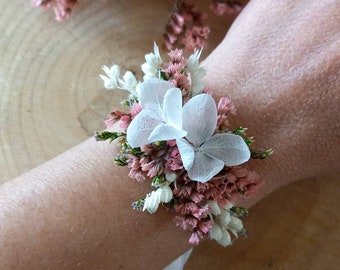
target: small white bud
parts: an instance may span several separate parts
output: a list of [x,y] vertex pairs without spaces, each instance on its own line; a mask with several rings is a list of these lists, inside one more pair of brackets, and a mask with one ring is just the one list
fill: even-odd
[[224,230],[222,230],[222,236],[220,240],[219,239],[218,243],[225,247],[230,245],[232,244],[230,234],[229,235],[228,231]]
[[212,239],[216,240],[218,243],[222,237],[222,232],[221,228],[218,224],[214,223],[214,224],[210,230],[209,233],[209,238]]
[[216,216],[221,214],[221,210],[217,203],[213,201],[209,201],[208,204],[209,209],[211,214],[215,215]]

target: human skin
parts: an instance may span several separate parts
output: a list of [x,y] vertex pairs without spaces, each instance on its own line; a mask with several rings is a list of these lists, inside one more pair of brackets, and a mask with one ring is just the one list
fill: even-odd
[[246,203],[252,204],[277,188],[288,183],[301,179],[339,172],[340,148],[340,34],[338,24],[340,17],[340,2],[335,0],[321,1],[265,1],[250,1],[245,11],[241,13],[223,41],[204,62],[208,72],[206,77],[207,84],[221,96],[226,95],[232,99],[237,109],[237,115],[233,124],[247,126],[250,135],[256,136],[256,145],[274,149],[275,153],[268,161],[251,165],[269,180],[262,190],[263,194]]
[[[208,85],[217,92],[217,97],[226,95],[232,99],[237,108],[237,114],[232,120],[232,124],[249,127],[249,135],[256,135],[256,145],[274,149],[275,153],[268,161],[251,161],[250,166],[257,171],[266,182],[262,193],[252,200],[244,203],[250,206],[277,188],[290,182],[309,177],[336,173],[340,156],[339,99],[339,37],[337,24],[340,10],[339,1],[287,1],[253,0],[238,18],[221,44],[203,63],[208,72],[206,79]],[[77,147],[0,187],[0,269],[7,269],[139,269],[149,266],[159,270],[188,248],[188,234],[177,228],[172,221],[173,216],[162,209],[153,215],[131,210],[131,202],[147,193],[150,189],[149,183],[138,184],[127,177],[127,169],[114,166],[112,160],[115,149],[106,142],[100,143],[90,139]]]

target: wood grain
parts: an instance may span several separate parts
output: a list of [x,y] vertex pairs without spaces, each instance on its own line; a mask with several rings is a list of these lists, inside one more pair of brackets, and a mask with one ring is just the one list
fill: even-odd
[[[144,1],[130,0],[124,1],[82,0],[80,6],[73,12],[72,19],[60,24],[55,22],[51,11],[37,10],[32,8],[28,0],[14,0],[0,2],[0,60],[0,183],[7,181],[68,149],[92,135],[94,131],[103,128],[103,120],[108,112],[117,107],[124,96],[123,92],[104,91],[99,75],[103,64],[109,65],[113,62],[140,75],[139,66],[143,61],[144,54],[152,50],[153,40],[161,44],[161,34],[173,1]],[[340,262],[340,238],[339,233],[340,215],[338,210],[340,194],[337,190],[338,176],[321,179],[311,179],[292,184],[279,190],[252,208],[246,225],[250,232],[248,240],[238,240],[232,248],[223,249],[208,241],[196,249],[186,268],[193,269],[336,269]],[[210,50],[220,41],[224,34],[229,21],[221,20],[213,30],[210,42]]]

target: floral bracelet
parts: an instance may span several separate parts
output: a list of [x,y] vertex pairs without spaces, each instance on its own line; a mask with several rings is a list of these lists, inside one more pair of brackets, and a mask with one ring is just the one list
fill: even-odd
[[254,137],[246,137],[246,128],[241,127],[234,129],[229,128],[228,116],[235,113],[235,107],[229,99],[224,97],[216,103],[213,97],[213,91],[205,86],[203,79],[206,71],[198,65],[202,50],[195,51],[187,60],[183,55],[182,50],[173,50],[169,52],[170,62],[163,62],[155,43],[154,52],[145,55],[146,62],[140,66],[144,73],[143,82],[139,82],[130,70],[121,77],[119,66],[102,67],[107,76],[101,75],[106,89],[123,89],[129,92],[128,98],[122,103],[128,107],[129,113],[118,110],[113,111],[110,118],[104,122],[108,128],[118,121],[124,132],[113,132],[107,131],[97,132],[95,136],[97,140],[117,140],[120,144],[120,151],[114,158],[116,164],[130,168],[129,176],[138,182],[150,181],[153,190],[143,198],[132,203],[133,209],[147,211],[152,214],[157,211],[160,205],[174,213],[176,225],[192,232],[189,242],[196,245],[204,236],[215,240],[224,247],[230,245],[233,241],[231,236],[246,235],[242,220],[247,214],[247,209],[233,205],[257,193],[263,181],[258,174],[240,166],[251,158],[265,159],[274,151],[253,148]]

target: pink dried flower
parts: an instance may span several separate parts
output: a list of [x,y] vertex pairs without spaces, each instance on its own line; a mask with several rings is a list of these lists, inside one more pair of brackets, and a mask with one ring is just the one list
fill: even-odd
[[210,32],[210,28],[207,26],[195,26],[191,29],[188,29],[185,33],[185,35],[183,39],[183,43],[184,43],[187,50],[190,51],[194,51],[201,48],[205,47],[206,41]]
[[182,74],[181,74],[185,66],[185,63],[174,63],[170,62],[167,68],[163,70],[168,76],[169,78],[173,78],[176,75],[184,75]]
[[186,60],[183,56],[182,53],[183,55],[183,50],[179,49],[174,49],[176,50],[171,50],[168,54],[170,58],[170,61],[173,63],[181,63],[181,61],[184,65],[186,64]]
[[140,114],[140,112],[142,109],[141,105],[137,102],[134,102],[130,110],[132,120],[139,112]]
[[127,175],[131,178],[134,179],[138,182],[143,182],[146,178],[140,171],[130,170],[129,174]]
[[140,158],[135,156],[131,154],[130,154],[128,155],[127,156],[127,165],[130,171],[128,175],[130,178],[134,179],[139,182],[145,181],[146,177],[144,173],[141,169]]
[[237,190],[242,193],[243,197],[244,198],[248,198],[253,196],[257,194],[259,191],[260,186],[264,183],[263,179],[261,179],[259,175],[254,171],[249,171],[244,168],[240,167],[235,167],[232,169],[232,173],[236,175],[238,180],[235,183],[237,187]]
[[105,124],[107,128],[109,128],[115,123],[120,120],[121,116],[125,114],[118,110],[114,110],[116,111],[110,113],[110,118],[104,121]]
[[219,100],[217,108],[218,110],[218,114],[222,115],[225,114],[231,113],[234,114],[236,113],[236,109],[234,105],[229,98],[225,97],[223,97]]
[[203,93],[204,93],[211,95],[214,99],[214,92],[210,87],[206,86],[203,91]]
[[168,146],[172,147],[177,145],[176,142],[176,140],[168,140],[167,143]]
[[209,232],[212,227],[212,226],[214,222],[212,220],[208,220],[206,221],[201,221],[198,225],[199,230],[203,233],[206,234]]
[[228,203],[238,201],[243,197],[252,195],[257,192],[259,187],[263,182],[256,173],[248,170],[239,166],[233,167],[226,167],[217,175],[207,182],[203,183],[192,181],[188,177],[186,172],[176,180],[177,185],[173,190],[173,194],[175,198],[175,204],[174,209],[177,214],[175,219],[176,225],[181,227],[185,230],[189,230],[193,231],[189,242],[196,245],[209,231],[212,227],[214,221],[209,218],[209,209],[208,202],[213,201],[220,205],[227,205]]
[[108,125],[111,125],[118,121],[119,121],[119,125],[122,129],[126,130],[131,122],[131,114],[126,113],[120,110],[115,110],[110,114],[111,118],[105,121],[106,126],[109,127],[111,127]]
[[197,219],[193,217],[181,216],[176,216],[175,219],[176,225],[184,229],[185,230],[192,230],[197,227],[198,223],[198,221]]
[[104,123],[106,127],[107,128],[108,128],[112,127],[115,122],[114,119],[111,118],[106,120],[105,119]]
[[215,14],[220,16],[225,14],[228,15],[237,15],[242,11],[243,7],[243,5],[238,1],[229,1],[217,0],[213,0],[211,6],[210,4],[210,8]]
[[204,41],[205,41],[210,30],[208,26],[206,26],[206,16],[199,12],[195,5],[191,4],[189,0],[183,0],[181,1],[176,1],[172,12],[169,19],[168,23],[165,28],[164,34],[163,34],[166,46],[169,50],[172,49],[179,39],[180,36],[185,32],[186,37],[182,40],[187,49],[189,47],[192,52],[195,48],[199,48],[204,46]]
[[152,178],[163,173],[163,169],[164,169],[163,165],[163,161],[160,159],[155,159],[157,160],[153,160],[147,163],[141,162],[141,169],[145,172],[147,172],[147,176],[150,178]]
[[178,38],[178,34],[179,36],[183,30],[184,22],[185,24],[185,19],[181,13],[180,15],[180,11],[175,9],[170,15],[168,23],[165,28],[163,36],[165,41],[165,44],[168,50],[171,50],[173,46],[176,42]]
[[169,159],[168,157],[165,163],[165,168],[169,171],[174,171],[183,169],[183,165],[179,151],[177,147],[172,150]]
[[192,244],[198,245],[200,240],[199,233],[196,231],[194,231],[191,236],[189,240],[189,243]]
[[230,100],[229,98],[223,97],[219,100],[217,108],[218,110],[218,117],[216,131],[226,131],[229,125],[228,116],[229,113],[234,114],[236,113],[236,110],[234,105]]
[[119,124],[120,128],[124,129],[122,130],[127,130],[127,129],[130,124],[132,119],[131,120],[131,116],[130,114],[127,114],[123,115],[120,119]]
[[37,7],[40,6],[45,8],[49,8],[53,7],[54,12],[55,14],[55,18],[57,21],[61,21],[69,17],[73,8],[78,4],[78,0],[32,0],[32,4]]
[[188,95],[188,89],[190,89],[190,84],[188,78],[185,74],[181,74],[178,73],[174,74],[171,80],[174,86],[182,90],[182,96],[185,97]]

